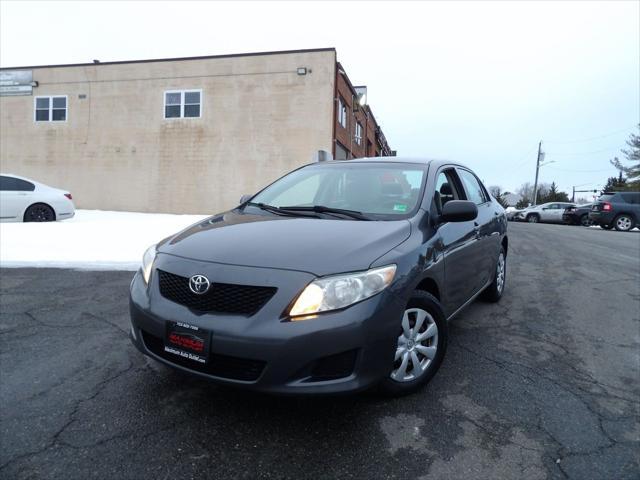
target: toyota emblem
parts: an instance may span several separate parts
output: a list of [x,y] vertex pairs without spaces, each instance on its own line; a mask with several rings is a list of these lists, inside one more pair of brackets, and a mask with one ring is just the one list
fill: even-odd
[[201,295],[205,293],[209,290],[210,286],[210,282],[207,277],[197,274],[199,275],[193,275],[189,280],[189,287],[192,292],[196,294]]

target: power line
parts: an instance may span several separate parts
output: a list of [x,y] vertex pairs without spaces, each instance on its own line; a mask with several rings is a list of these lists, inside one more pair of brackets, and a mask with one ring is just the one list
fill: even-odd
[[607,149],[598,150],[587,152],[566,153],[553,153],[552,151],[551,155],[566,156],[574,156],[587,155],[601,153],[607,152],[611,152],[611,148],[607,148]]
[[513,168],[517,169],[529,161],[529,160],[528,156],[535,151],[535,150],[538,146],[537,145],[533,145],[533,147],[524,155],[518,160],[516,161],[522,161],[518,165]]
[[548,168],[565,172],[580,173],[592,173],[610,171],[616,167],[610,166],[612,167],[607,169],[589,170],[578,170],[566,169],[549,166]]
[[626,129],[621,129],[610,133],[598,136],[591,137],[580,139],[565,141],[547,141],[547,143],[562,144],[566,144],[579,143],[591,141],[610,137],[624,132],[628,132],[633,129],[625,128]]

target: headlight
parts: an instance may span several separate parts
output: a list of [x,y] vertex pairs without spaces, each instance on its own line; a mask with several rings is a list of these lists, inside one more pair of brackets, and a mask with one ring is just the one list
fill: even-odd
[[307,315],[343,308],[372,296],[385,289],[393,280],[396,270],[396,264],[384,267],[372,269],[364,272],[326,277],[317,279],[308,285],[302,292],[289,312],[292,317]]
[[155,259],[156,253],[156,246],[152,244],[145,252],[143,256],[142,263],[142,273],[145,283],[148,284],[150,277],[152,267]]

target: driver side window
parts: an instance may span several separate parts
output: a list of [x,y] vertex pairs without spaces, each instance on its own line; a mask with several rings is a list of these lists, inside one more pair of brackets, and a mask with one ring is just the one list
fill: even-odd
[[442,208],[448,201],[460,199],[460,196],[456,188],[456,182],[453,176],[454,174],[452,170],[444,170],[438,174],[435,187],[434,200],[438,213],[442,213]]

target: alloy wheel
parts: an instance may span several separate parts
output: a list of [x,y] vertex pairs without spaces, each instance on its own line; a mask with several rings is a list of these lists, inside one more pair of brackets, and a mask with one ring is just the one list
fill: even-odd
[[46,206],[41,206],[37,205],[29,209],[28,217],[29,221],[34,222],[44,222],[53,220],[53,215],[51,209]]
[[434,319],[427,311],[419,308],[406,309],[402,319],[402,334],[398,337],[393,370],[390,377],[397,382],[407,382],[412,381],[422,376],[432,362],[436,355],[438,340],[438,329]]
[[496,286],[499,293],[501,293],[504,287],[505,281],[505,277],[506,265],[504,253],[500,253],[497,264],[496,271]]
[[632,222],[630,217],[626,216],[620,216],[616,221],[616,226],[618,230],[626,231],[632,228]]

